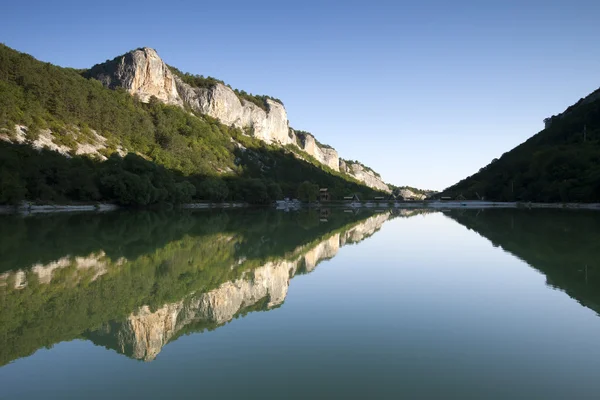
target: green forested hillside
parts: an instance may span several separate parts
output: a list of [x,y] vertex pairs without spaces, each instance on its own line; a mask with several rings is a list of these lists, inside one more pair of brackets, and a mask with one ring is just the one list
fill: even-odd
[[[0,45],[0,134],[14,141],[16,123],[28,127],[26,139],[33,140],[48,129],[52,131],[54,142],[73,149],[91,139],[94,131],[107,139],[107,148],[100,151],[110,160],[101,163],[82,157],[66,158],[50,152],[39,152],[13,144],[3,143],[0,147],[0,203],[14,203],[24,199],[61,202],[70,201],[113,201],[126,205],[143,206],[155,203],[188,201],[192,199],[220,201],[225,200],[244,200],[256,203],[265,203],[283,196],[295,196],[298,186],[305,181],[332,188],[334,197],[341,197],[350,192],[359,192],[366,196],[373,195],[373,191],[347,176],[333,175],[316,164],[300,160],[288,151],[246,136],[240,130],[220,124],[218,120],[154,101],[146,105],[122,90],[108,90],[97,80],[84,78],[85,72],[41,62],[30,56]],[[119,146],[130,154],[124,160],[114,154]]]
[[600,202],[600,100],[593,100],[597,96],[593,94],[568,108],[562,115],[552,117],[549,126],[520,145],[496,159],[475,174],[446,189],[441,195],[455,197],[461,194],[468,199],[477,199],[481,196],[487,200],[508,201],[563,202]]

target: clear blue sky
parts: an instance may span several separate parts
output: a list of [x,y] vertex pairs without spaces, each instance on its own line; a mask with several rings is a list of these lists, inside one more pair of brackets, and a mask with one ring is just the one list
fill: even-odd
[[600,86],[599,1],[414,1],[211,1],[77,2],[57,1],[6,1],[1,7],[0,41],[16,49],[61,66],[84,68],[141,46],[155,47],[166,62],[188,72],[218,77],[237,88],[258,94],[268,94],[284,100],[292,127],[313,132],[319,140],[335,147],[343,158],[358,159],[378,171],[390,183],[440,190],[471,174],[541,129],[543,118],[559,112]]

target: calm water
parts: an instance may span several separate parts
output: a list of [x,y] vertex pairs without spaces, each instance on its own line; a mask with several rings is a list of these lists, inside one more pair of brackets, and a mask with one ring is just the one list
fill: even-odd
[[375,214],[362,211],[358,213],[340,212],[280,213],[263,211],[172,213],[124,213],[0,218],[0,399],[55,398],[302,398],[375,398],[598,399],[600,392],[600,213],[556,210],[460,210],[449,212],[398,211]]

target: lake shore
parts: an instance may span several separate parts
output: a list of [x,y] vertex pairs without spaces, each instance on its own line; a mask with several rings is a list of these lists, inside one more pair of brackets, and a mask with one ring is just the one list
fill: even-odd
[[[23,205],[17,206],[0,205],[0,215],[5,214],[17,214],[28,215],[33,214],[56,213],[81,212],[107,212],[122,209],[119,205],[110,203],[90,204],[42,204],[24,203]],[[189,203],[178,206],[175,208],[188,209],[211,209],[234,208],[242,208],[249,207],[249,204],[240,202],[232,202],[230,203]]]
[[[547,203],[513,202],[469,201],[421,201],[389,202],[385,201],[347,202],[307,203],[302,203],[298,201],[278,201],[272,206],[278,210],[287,211],[298,210],[304,208],[336,208],[357,209],[361,208],[382,209],[407,209],[424,208],[440,210],[445,209],[478,209],[501,208],[546,209],[575,209],[600,210],[600,203]],[[0,214],[21,214],[25,215],[51,213],[80,212],[108,212],[120,209],[118,205],[109,203],[76,205],[56,204],[28,204],[21,206],[0,206]],[[249,204],[241,202],[221,203],[198,203],[181,204],[178,208],[191,210],[202,209],[228,209],[253,207]]]
[[0,206],[0,214],[22,214],[27,215],[31,214],[50,213],[77,212],[107,212],[119,209],[119,205],[107,203],[93,204],[76,205],[44,204],[34,204],[28,203],[20,206]]
[[600,203],[544,203],[522,202],[502,202],[480,201],[427,201],[389,202],[382,202],[368,201],[359,203],[358,202],[341,204],[339,203],[331,206],[344,206],[348,208],[420,208],[443,209],[477,209],[500,208],[512,208],[537,209],[541,208],[552,209],[587,209],[600,210]]

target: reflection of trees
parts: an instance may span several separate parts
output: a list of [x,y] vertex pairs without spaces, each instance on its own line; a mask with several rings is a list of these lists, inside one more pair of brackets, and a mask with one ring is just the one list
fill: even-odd
[[471,210],[465,211],[461,214],[453,212],[447,214],[453,219],[490,240],[495,245],[523,260],[546,275],[547,283],[564,291],[582,304],[600,313],[600,215],[597,211],[571,210],[550,210],[490,209],[485,211]]
[[[31,353],[40,347],[75,338],[84,332],[112,320],[124,317],[144,304],[155,310],[167,303],[179,301],[192,293],[203,293],[216,288],[224,282],[240,279],[246,273],[262,266],[270,260],[284,260],[298,257],[297,251],[307,251],[334,233],[355,225],[370,214],[364,213],[359,217],[343,213],[334,213],[326,223],[319,223],[319,213],[282,213],[265,210],[247,210],[240,212],[213,212],[160,214],[144,212],[97,215],[62,215],[27,218],[9,217],[6,224],[0,224],[0,246],[3,254],[2,267],[10,270],[0,275],[0,339],[0,364]],[[298,228],[298,219],[304,221],[304,228]],[[15,285],[16,279],[23,280],[21,285]],[[87,268],[92,261],[96,269]]]

